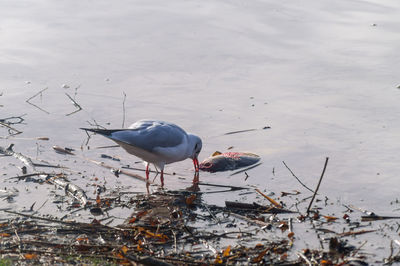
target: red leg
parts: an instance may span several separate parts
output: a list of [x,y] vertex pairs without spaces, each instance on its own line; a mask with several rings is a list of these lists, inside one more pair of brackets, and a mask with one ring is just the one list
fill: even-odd
[[161,183],[161,187],[164,187],[164,183],[163,170],[161,170],[161,177],[160,175]]
[[199,172],[199,163],[197,158],[194,158],[193,161],[196,174],[197,173]]
[[145,170],[146,176],[146,181],[148,181],[149,177],[149,163],[147,163],[146,168],[146,172]]

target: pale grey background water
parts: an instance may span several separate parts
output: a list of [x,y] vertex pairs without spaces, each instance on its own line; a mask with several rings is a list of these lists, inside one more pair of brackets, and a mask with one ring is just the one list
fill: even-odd
[[[126,125],[142,118],[156,118],[174,122],[203,138],[203,151],[199,159],[207,157],[216,150],[224,151],[232,145],[236,151],[250,151],[258,154],[264,159],[261,166],[248,172],[250,177],[244,182],[245,174],[229,177],[229,173],[201,174],[201,180],[215,183],[241,185],[249,184],[277,193],[297,189],[307,193],[282,165],[284,160],[309,187],[315,187],[326,156],[331,158],[320,190],[322,195],[383,214],[391,214],[396,207],[388,204],[398,197],[400,134],[399,112],[400,108],[399,72],[400,66],[400,4],[396,1],[228,1],[154,1],[15,1],[1,0],[0,5],[0,87],[1,118],[26,113],[26,125],[17,127],[25,133],[17,137],[47,136],[51,141],[43,143],[40,158],[56,161],[66,159],[53,153],[50,146],[57,145],[79,148],[86,138],[86,134],[78,129],[92,119],[108,127],[121,127],[123,94],[126,93]],[[1,140],[2,147],[14,142],[18,151],[35,156],[37,147],[35,141]],[[191,163],[187,161],[167,166],[166,171],[180,173],[189,183],[192,174]],[[50,88],[33,101],[51,113],[45,113],[25,103],[26,99],[45,87]],[[64,93],[73,95],[78,85],[76,99],[84,110],[71,116],[66,115],[75,109]],[[224,136],[225,132],[270,126],[271,129]],[[106,152],[121,156],[127,163],[137,159],[120,150],[114,149]],[[177,177],[167,177],[166,187],[185,187]],[[78,161],[74,166],[96,174],[102,171],[93,165],[83,165]],[[112,144],[100,136],[95,136],[90,143],[95,146]],[[134,189],[143,190],[142,183],[121,177],[122,184],[131,182]],[[88,157],[97,158],[101,151],[84,151]],[[221,199],[214,195],[207,200],[222,203]],[[71,88],[61,88],[65,83]]]

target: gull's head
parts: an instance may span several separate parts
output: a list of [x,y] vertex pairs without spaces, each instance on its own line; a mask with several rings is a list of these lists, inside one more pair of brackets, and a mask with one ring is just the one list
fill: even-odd
[[189,158],[193,159],[197,159],[200,152],[201,152],[202,146],[202,140],[197,136],[192,134],[188,134],[191,150],[189,156]]

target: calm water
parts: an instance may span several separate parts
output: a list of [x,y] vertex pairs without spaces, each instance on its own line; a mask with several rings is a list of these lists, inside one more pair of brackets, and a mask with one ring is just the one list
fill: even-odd
[[[108,1],[4,1],[0,1],[0,105],[0,118],[25,114],[25,125],[14,125],[23,132],[17,138],[50,137],[49,142],[15,139],[2,139],[0,146],[16,143],[14,149],[35,158],[63,164],[91,176],[106,176],[110,185],[131,185],[133,190],[144,191],[143,183],[124,177],[117,180],[108,172],[84,161],[55,154],[50,147],[56,145],[77,148],[79,154],[98,160],[101,153],[120,156],[124,163],[132,164],[138,159],[119,149],[79,151],[87,136],[79,128],[94,122],[110,128],[122,126],[124,96],[125,92],[125,126],[141,118],[155,118],[174,122],[203,138],[202,160],[217,150],[225,151],[232,146],[235,151],[251,151],[263,157],[263,165],[249,171],[247,182],[244,174],[230,177],[228,173],[201,173],[201,180],[213,183],[255,186],[276,193],[297,189],[303,192],[305,197],[310,195],[291,175],[283,165],[282,160],[310,187],[315,187],[326,157],[331,158],[320,191],[336,203],[351,204],[383,214],[391,214],[398,206],[388,204],[398,197],[399,174],[400,94],[399,86],[400,52],[400,28],[399,3],[395,1],[333,1],[327,2],[303,1],[299,2],[285,1],[114,1],[111,6]],[[191,161],[184,161],[167,167],[166,172],[177,172],[178,176],[167,177],[166,186],[183,188],[189,184],[193,173]],[[46,200],[36,192],[17,196],[13,208],[29,207],[34,196],[40,204]],[[19,163],[9,158],[1,158],[1,170],[11,176],[19,170],[8,163]],[[110,141],[95,135],[90,141],[91,147],[109,145]],[[47,86],[41,97],[37,97],[31,101],[46,111],[49,115],[24,101]],[[84,110],[69,116],[65,116],[76,109],[65,94],[74,97]],[[228,135],[223,134],[235,130],[259,129],[271,125],[271,129]],[[210,203],[221,203],[223,195],[205,197]],[[6,135],[7,131],[1,127],[1,135]],[[5,181],[0,187],[9,186]]]

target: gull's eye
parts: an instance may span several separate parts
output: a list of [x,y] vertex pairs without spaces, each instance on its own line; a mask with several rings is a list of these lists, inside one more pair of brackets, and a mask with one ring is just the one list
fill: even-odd
[[206,168],[210,168],[212,165],[213,164],[208,162],[202,165]]

